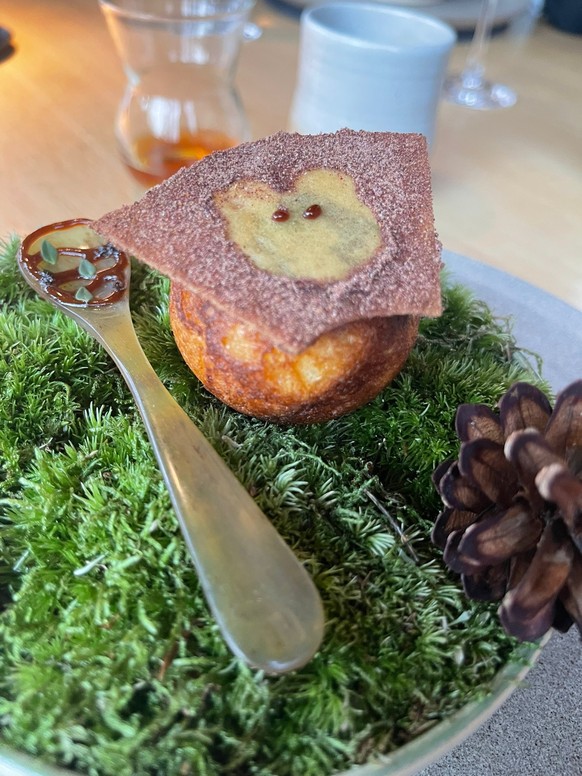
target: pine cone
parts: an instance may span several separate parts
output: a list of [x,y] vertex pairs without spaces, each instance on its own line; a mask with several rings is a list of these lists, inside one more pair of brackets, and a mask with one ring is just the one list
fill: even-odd
[[538,388],[522,382],[514,384],[500,400],[498,415],[484,405],[464,404],[459,406],[456,416],[456,430],[461,443],[458,461],[446,461],[435,470],[433,479],[445,505],[433,528],[432,541],[444,550],[444,561],[454,571],[460,573],[467,596],[475,600],[500,601],[499,615],[506,632],[523,641],[536,641],[552,627],[565,633],[575,622],[582,635],[582,379],[571,384],[559,394],[553,411],[547,398]]

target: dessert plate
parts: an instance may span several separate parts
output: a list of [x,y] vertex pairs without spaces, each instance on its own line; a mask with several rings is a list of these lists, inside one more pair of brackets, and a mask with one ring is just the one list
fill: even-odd
[[[489,776],[511,773],[542,773],[546,776],[562,776],[576,760],[579,738],[577,710],[582,706],[582,662],[579,658],[579,638],[571,631],[566,636],[558,635],[544,641],[543,651],[534,645],[524,645],[522,658],[508,663],[497,675],[490,693],[482,699],[470,704],[382,760],[350,769],[349,776],[455,776],[481,776],[486,761]],[[492,267],[445,250],[442,257],[451,280],[466,285],[500,317],[511,317],[515,339],[520,346],[540,355],[543,360],[543,374],[556,392],[582,375],[582,312],[525,282]],[[0,776],[64,776],[72,772],[53,768],[29,757],[0,748]],[[565,745],[570,742],[572,760],[568,763]],[[447,762],[430,767],[444,756]],[[449,757],[445,756],[456,747],[460,748]]]

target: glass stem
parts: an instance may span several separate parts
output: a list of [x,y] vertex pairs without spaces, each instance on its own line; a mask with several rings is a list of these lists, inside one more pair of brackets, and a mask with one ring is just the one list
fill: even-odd
[[463,87],[470,89],[476,89],[482,87],[485,67],[484,62],[493,24],[495,13],[497,8],[498,0],[482,0],[482,4],[462,75]]

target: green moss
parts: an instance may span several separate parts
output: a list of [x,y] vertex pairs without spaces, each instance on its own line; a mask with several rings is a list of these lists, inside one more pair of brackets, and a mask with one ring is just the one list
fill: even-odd
[[447,286],[443,318],[423,321],[419,340],[402,374],[373,403],[340,420],[304,428],[282,428],[238,415],[210,396],[184,365],[168,328],[167,281],[136,265],[131,297],[136,327],[153,365],[176,398],[199,425],[305,563],[323,596],[327,617],[326,637],[320,653],[301,671],[274,679],[248,669],[231,656],[209,616],[140,420],[122,380],[103,350],[72,322],[35,297],[17,274],[14,240],[3,251],[0,268],[0,603],[0,732],[2,743],[92,775],[177,774],[259,776],[322,776],[401,745],[486,690],[494,674],[511,656],[515,644],[502,633],[493,608],[467,601],[456,578],[449,575],[427,537],[440,505],[429,479],[434,465],[457,451],[452,420],[459,401],[484,401],[492,405],[514,380],[533,376],[506,327],[464,289]]

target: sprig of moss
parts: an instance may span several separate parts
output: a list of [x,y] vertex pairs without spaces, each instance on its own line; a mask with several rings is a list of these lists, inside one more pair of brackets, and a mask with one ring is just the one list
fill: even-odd
[[123,382],[105,352],[72,322],[35,297],[18,275],[14,259],[17,241],[9,242],[0,260],[0,549],[0,735],[4,743],[91,775],[177,774],[259,776],[323,776],[401,745],[483,692],[514,650],[491,607],[467,601],[456,579],[451,578],[427,537],[440,505],[429,479],[435,464],[455,453],[454,410],[461,401],[484,401],[492,406],[513,380],[533,377],[507,326],[462,288],[446,286],[444,316],[422,322],[419,340],[403,372],[380,396],[357,412],[333,422],[298,428],[282,427],[237,415],[207,393],[184,365],[168,327],[167,280],[136,264],[132,280],[132,308],[137,332],[158,374],[257,500],[312,574],[324,600],[328,629],[320,652],[300,671],[276,679],[251,670],[232,658],[208,612],[140,420]]

